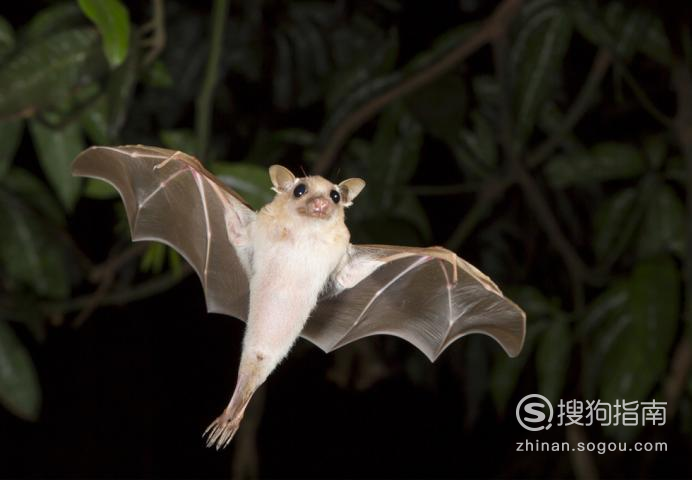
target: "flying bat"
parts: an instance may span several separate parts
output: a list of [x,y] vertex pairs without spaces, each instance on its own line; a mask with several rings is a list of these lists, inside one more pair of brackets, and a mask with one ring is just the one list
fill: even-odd
[[73,174],[105,180],[118,190],[124,203],[133,240],[155,240],[173,247],[191,264],[202,282],[208,311],[225,314],[247,322],[236,386],[229,404],[205,431],[208,447],[224,448],[234,436],[252,395],[289,351],[300,335],[327,352],[373,334],[387,334],[403,338],[419,348],[433,362],[447,346],[465,334],[480,333],[493,337],[512,358],[521,351],[525,334],[525,313],[504,295],[491,279],[452,252],[441,247],[420,248],[384,245],[353,245],[343,216],[366,184],[356,177],[335,184],[319,176],[295,177],[288,169],[274,164],[268,171],[276,196],[256,213],[239,195],[206,170],[196,158],[179,151],[140,145],[113,147],[91,147],[80,154],[73,163]]

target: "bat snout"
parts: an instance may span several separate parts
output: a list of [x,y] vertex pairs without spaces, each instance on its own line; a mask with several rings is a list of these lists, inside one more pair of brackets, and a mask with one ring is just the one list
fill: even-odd
[[332,204],[329,199],[322,196],[317,196],[312,198],[308,199],[306,206],[306,212],[308,216],[320,218],[324,218],[328,217],[331,213],[332,209]]

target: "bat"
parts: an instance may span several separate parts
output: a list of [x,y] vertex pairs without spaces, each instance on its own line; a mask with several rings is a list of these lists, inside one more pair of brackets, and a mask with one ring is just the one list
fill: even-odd
[[96,146],[83,151],[72,164],[73,175],[102,179],[117,189],[124,203],[133,240],[155,240],[173,247],[188,261],[197,273],[204,288],[207,310],[247,321],[236,385],[229,404],[204,432],[208,447],[224,448],[233,438],[252,395],[290,350],[299,335],[328,352],[371,334],[387,334],[403,338],[419,348],[432,362],[457,338],[475,332],[493,337],[510,357],[519,354],[525,337],[526,314],[503,294],[490,278],[452,252],[441,247],[420,248],[382,245],[353,245],[344,220],[344,210],[352,205],[366,183],[354,177],[335,184],[319,176],[295,177],[288,169],[275,164],[268,169],[275,195],[272,201],[255,213],[239,195],[206,170],[197,159],[182,152],[140,145],[114,147]]

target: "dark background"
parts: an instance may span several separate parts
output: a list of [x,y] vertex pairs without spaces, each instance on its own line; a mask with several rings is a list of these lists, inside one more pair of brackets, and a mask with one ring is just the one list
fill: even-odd
[[[24,2],[0,12],[0,108],[0,386],[0,477],[410,477],[691,478],[692,417],[689,280],[691,245],[692,102],[690,8],[685,2],[549,1],[240,1],[188,2],[165,0],[149,2]],[[446,246],[484,270],[528,313],[528,334],[523,354],[512,360],[488,337],[473,336],[456,341],[433,365],[409,343],[393,338],[367,338],[327,356],[302,339],[255,396],[237,438],[222,453],[204,448],[201,432],[226,404],[234,386],[244,324],[205,312],[202,288],[180,259],[163,247],[130,244],[122,207],[111,190],[64,175],[75,155],[89,144],[158,144],[196,154],[257,207],[270,198],[265,168],[274,163],[339,180],[360,175],[369,183],[347,215],[354,242]],[[552,399],[668,401],[667,425],[643,428],[558,427],[535,434],[522,430],[513,414],[519,399],[534,392]],[[516,442],[526,441],[667,442],[667,453],[516,452]],[[102,22],[117,17],[120,4],[130,13],[123,21]]]

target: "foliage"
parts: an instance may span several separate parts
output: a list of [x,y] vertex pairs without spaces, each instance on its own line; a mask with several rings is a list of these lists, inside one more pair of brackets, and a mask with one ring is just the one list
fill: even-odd
[[[692,161],[684,146],[690,127],[678,128],[676,113],[685,109],[682,83],[672,92],[665,86],[679,68],[690,70],[689,29],[682,41],[664,13],[622,2],[526,0],[506,25],[496,23],[498,34],[443,69],[438,67],[484,31],[481,23],[470,22],[438,34],[433,42],[402,43],[401,19],[407,8],[394,1],[362,2],[240,2],[232,11],[220,38],[219,64],[207,65],[210,14],[186,2],[164,2],[138,3],[142,11],[129,12],[121,0],[50,3],[22,25],[0,17],[0,264],[0,403],[23,419],[39,418],[40,386],[24,342],[39,343],[49,322],[80,325],[100,302],[123,302],[161,291],[140,278],[172,276],[168,288],[189,272],[162,246],[128,251],[121,207],[113,190],[99,182],[83,182],[69,175],[70,160],[88,144],[144,143],[206,154],[204,163],[257,207],[271,198],[264,169],[276,161],[343,178],[354,174],[366,178],[369,185],[348,217],[355,242],[444,244],[459,251],[493,277],[528,314],[528,338],[520,358],[507,360],[491,342],[471,344],[469,356],[446,355],[440,360],[468,373],[470,409],[478,410],[489,395],[499,415],[512,412],[514,398],[538,391],[552,400],[567,398],[648,401],[663,394],[674,350],[686,341],[682,292],[690,292],[682,273],[688,261],[690,213],[683,197],[692,195],[687,173]],[[98,265],[81,253],[80,207],[112,213],[114,229],[101,235],[112,243],[97,255],[108,258]],[[197,118],[214,124],[208,146],[200,144],[199,125],[190,121],[192,107],[205,94],[214,101],[197,103]],[[413,382],[419,382],[422,357],[396,342]],[[460,2],[484,23],[492,16],[482,2]],[[610,428],[601,433],[608,439],[645,435],[637,430]],[[357,129],[333,155],[325,155],[352,121]],[[692,401],[691,389],[667,400],[689,411]],[[140,257],[140,276],[119,272]],[[671,420],[679,430],[692,431],[672,411]],[[132,21],[153,16],[145,26]]]

